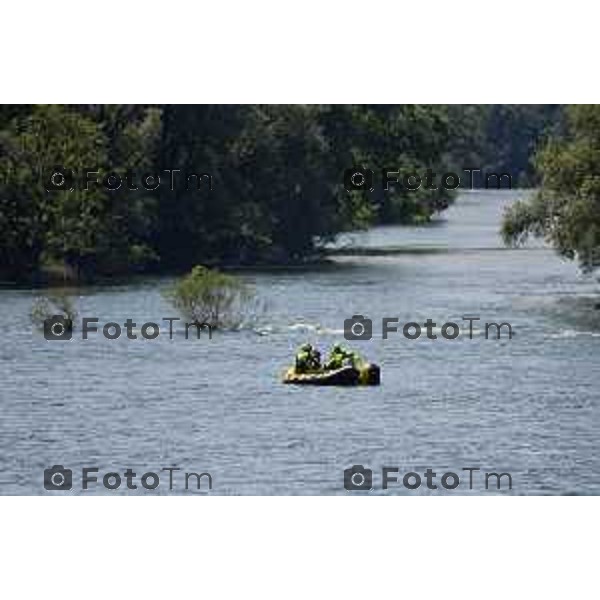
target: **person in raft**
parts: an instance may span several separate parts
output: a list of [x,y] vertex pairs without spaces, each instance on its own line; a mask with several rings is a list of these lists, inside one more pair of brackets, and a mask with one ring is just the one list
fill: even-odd
[[333,346],[328,359],[324,366],[325,370],[335,370],[347,366],[351,366],[358,369],[363,361],[358,354],[345,348],[341,344],[337,343]]
[[306,373],[321,370],[321,356],[319,351],[310,344],[306,344],[302,345],[299,351],[296,355],[295,362],[295,371],[298,373]]

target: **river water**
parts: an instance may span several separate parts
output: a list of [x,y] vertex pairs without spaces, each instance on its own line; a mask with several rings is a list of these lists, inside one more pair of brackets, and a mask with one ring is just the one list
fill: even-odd
[[[0,307],[3,341],[0,351],[1,400],[0,443],[0,494],[20,494],[345,494],[343,471],[356,463],[373,470],[373,490],[350,494],[600,494],[598,391],[600,380],[600,312],[593,307],[598,301],[598,284],[539,243],[516,250],[504,248],[497,233],[502,210],[520,195],[515,192],[468,192],[438,221],[423,227],[385,227],[343,237],[338,244],[348,251],[327,267],[243,274],[270,308],[254,329],[188,341],[181,333],[152,340],[107,340],[97,333],[85,342],[76,331],[71,341],[48,341],[30,325],[28,314],[36,291],[0,290]],[[382,385],[377,388],[297,388],[280,384],[281,375],[298,345],[308,340],[324,349],[337,341],[344,342],[343,321],[357,313],[373,319],[373,339],[347,343],[382,366]],[[153,280],[128,285],[76,290],[79,314],[122,323],[129,317],[139,324],[177,315],[161,295],[169,279]],[[73,469],[73,490],[45,492],[43,470],[57,464]],[[404,322],[434,320],[438,339],[408,339],[401,334]],[[138,490],[128,490],[125,481],[115,492],[102,487],[102,475],[114,471],[122,475],[127,467],[136,472]],[[485,322],[510,322],[514,338],[490,339],[484,335]],[[200,492],[184,491],[184,472],[211,473],[212,492],[204,476]],[[455,340],[443,339],[439,328],[449,320],[460,324],[463,333]],[[139,477],[146,472],[159,473],[160,485],[154,492],[143,489]],[[400,330],[381,339],[381,318],[399,318]],[[82,468],[99,468],[98,481],[81,491]],[[410,471],[423,475],[422,486],[412,491],[403,485],[402,476]],[[450,491],[439,482],[446,471],[458,474],[461,485]],[[503,476],[499,492],[493,475],[485,487],[485,472],[510,473],[512,490]],[[387,490],[382,489],[382,467],[399,469]],[[480,316],[470,340],[464,315]],[[437,490],[427,489],[425,469],[435,471]],[[181,468],[173,473],[173,490],[168,490],[168,467]],[[472,490],[466,468],[474,468]]]

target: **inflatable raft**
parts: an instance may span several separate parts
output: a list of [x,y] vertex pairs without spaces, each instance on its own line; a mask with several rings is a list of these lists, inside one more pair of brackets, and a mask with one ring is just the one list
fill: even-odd
[[308,385],[337,386],[374,385],[380,385],[380,369],[378,365],[372,364],[366,364],[359,369],[351,366],[346,366],[336,370],[322,371],[311,373],[296,373],[295,368],[290,368],[284,376],[283,383],[287,384]]

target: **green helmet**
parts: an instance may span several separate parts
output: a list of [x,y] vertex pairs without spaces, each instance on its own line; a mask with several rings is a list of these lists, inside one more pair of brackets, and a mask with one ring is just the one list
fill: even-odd
[[312,350],[312,345],[308,343],[306,343],[301,346],[300,350],[304,352],[308,352]]
[[336,352],[335,353],[343,351],[342,350],[342,345],[339,343],[335,343],[332,348],[332,352]]

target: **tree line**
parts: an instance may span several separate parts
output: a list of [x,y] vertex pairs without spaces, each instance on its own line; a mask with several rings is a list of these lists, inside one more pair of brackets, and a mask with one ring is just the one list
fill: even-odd
[[[380,223],[407,223],[426,220],[452,202],[452,195],[443,189],[412,192],[398,186],[383,194],[345,190],[342,173],[353,165],[394,167],[403,171],[462,169],[466,165],[502,170],[517,174],[522,183],[536,183],[529,158],[550,127],[560,122],[561,107],[507,105],[63,105],[5,105],[0,108],[0,279],[15,281],[41,280],[51,275],[86,280],[135,272],[186,270],[195,265],[300,263],[320,257],[324,244],[341,232]],[[185,173],[209,173],[212,186],[170,186],[109,189],[102,185],[47,191],[45,178],[58,165],[77,171],[92,168],[103,173],[159,173],[175,169]]]

